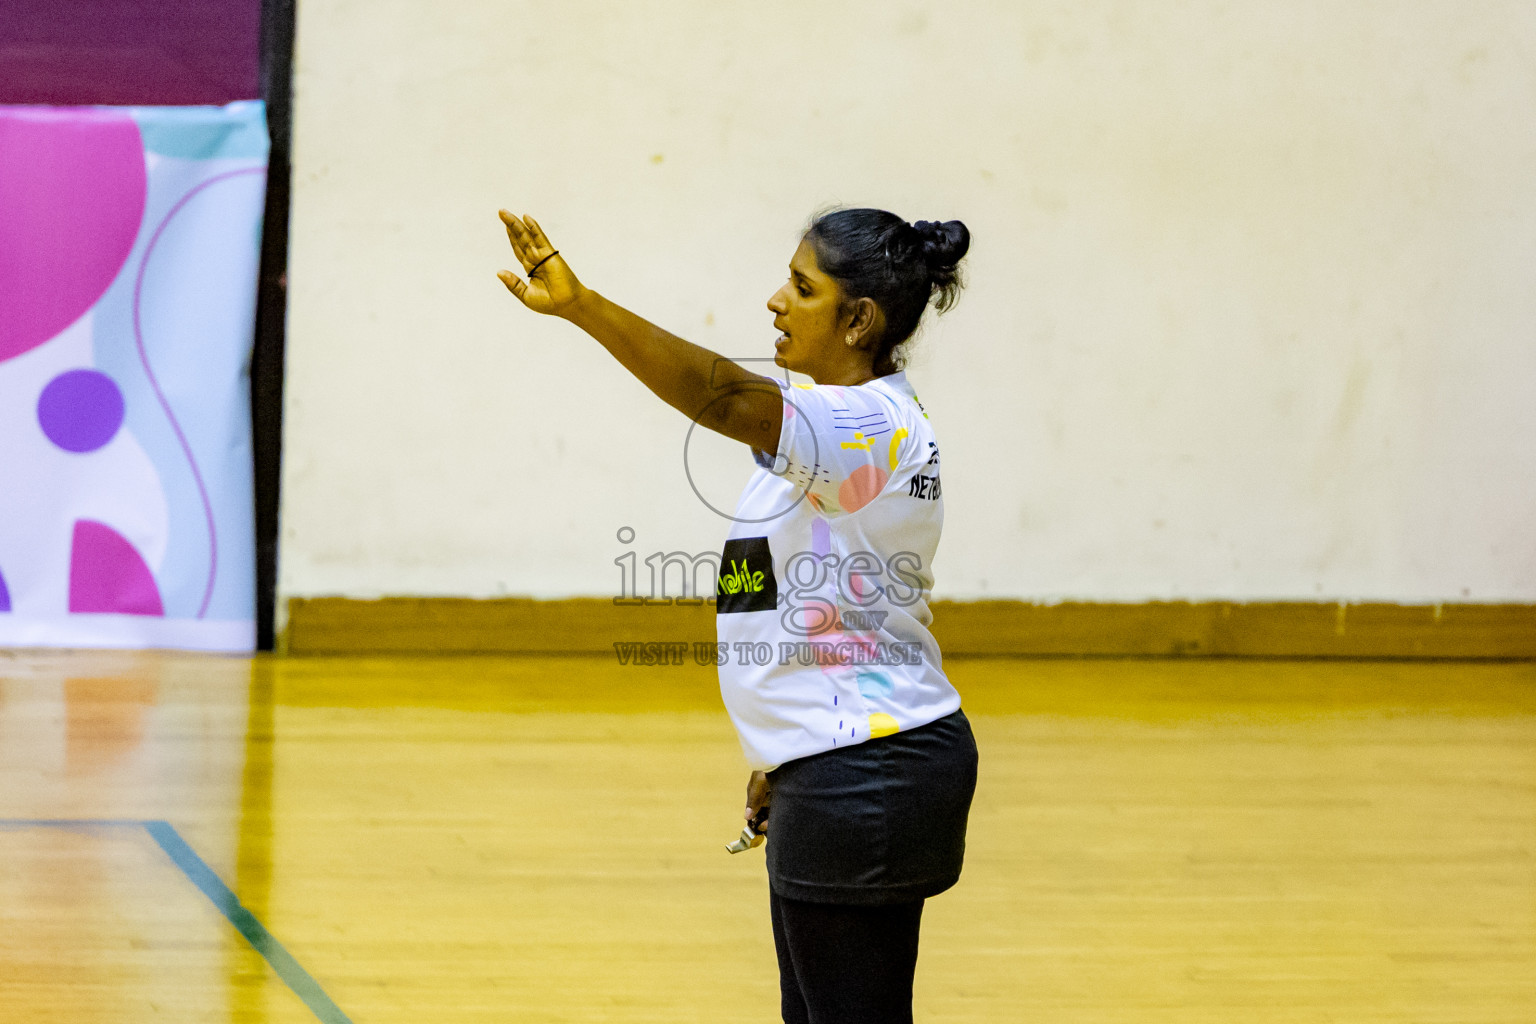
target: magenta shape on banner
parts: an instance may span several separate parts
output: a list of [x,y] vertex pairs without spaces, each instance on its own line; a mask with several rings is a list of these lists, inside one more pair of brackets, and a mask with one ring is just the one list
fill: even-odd
[[147,189],[145,160],[138,125],[128,116],[107,111],[0,108],[0,296],[0,363],[23,354],[56,336],[90,309],[106,291],[130,255],[144,212]]
[[69,592],[69,609],[71,613],[110,613],[155,616],[164,616],[163,606],[156,582],[146,563],[132,544],[109,526],[92,520],[77,520],[73,532]]

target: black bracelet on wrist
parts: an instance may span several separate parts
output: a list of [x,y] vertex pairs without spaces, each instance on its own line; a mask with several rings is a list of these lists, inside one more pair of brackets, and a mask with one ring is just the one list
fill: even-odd
[[552,252],[541,259],[531,268],[527,272],[527,277],[531,280],[535,272],[548,260],[559,254],[559,250],[553,250]]

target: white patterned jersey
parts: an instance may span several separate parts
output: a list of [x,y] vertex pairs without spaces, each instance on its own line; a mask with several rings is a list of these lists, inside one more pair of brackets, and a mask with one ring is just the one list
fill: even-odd
[[961,700],[942,670],[940,652],[929,630],[932,568],[943,520],[938,448],[928,417],[902,372],[855,386],[782,384],[784,415],[776,458],[754,450],[759,467],[742,492],[725,545],[716,587],[719,678],[723,697],[752,768],[767,770],[786,761],[924,725],[957,710]]

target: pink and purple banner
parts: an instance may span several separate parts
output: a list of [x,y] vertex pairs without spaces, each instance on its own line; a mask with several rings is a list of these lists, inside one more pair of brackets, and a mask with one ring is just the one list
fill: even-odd
[[248,367],[252,342],[268,145],[262,103],[251,101],[219,107],[0,107],[0,646],[155,647],[248,652],[254,645],[254,547]]

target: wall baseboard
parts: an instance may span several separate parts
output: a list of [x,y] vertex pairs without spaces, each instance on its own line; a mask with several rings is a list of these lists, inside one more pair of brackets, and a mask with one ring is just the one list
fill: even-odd
[[[1014,601],[935,601],[932,628],[945,656],[1173,656],[1517,659],[1536,659],[1536,604],[1481,604],[1401,605],[1385,603],[1231,602],[1066,603],[1043,605]],[[569,599],[404,597],[370,600],[320,597],[290,599],[288,624],[279,648],[291,654],[465,653],[612,653],[614,643],[715,640],[713,605],[616,605],[610,597]]]

